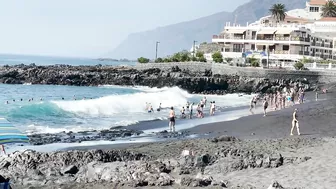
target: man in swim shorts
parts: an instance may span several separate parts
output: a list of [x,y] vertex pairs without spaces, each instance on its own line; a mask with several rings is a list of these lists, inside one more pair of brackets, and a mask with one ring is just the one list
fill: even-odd
[[169,126],[170,132],[175,132],[175,114],[174,109],[172,106],[171,109],[169,113]]
[[183,107],[182,106],[181,113],[181,118],[184,118],[182,119],[186,118],[185,112],[185,108]]
[[299,136],[300,135],[299,126],[299,121],[297,119],[298,115],[297,117],[297,111],[299,110],[295,109],[293,113],[293,115],[292,126],[290,135],[291,135],[292,137],[294,128],[295,126],[297,128],[297,132]]
[[193,102],[190,106],[190,110],[189,114],[190,112],[189,119],[192,119],[193,113],[193,108],[194,104]]

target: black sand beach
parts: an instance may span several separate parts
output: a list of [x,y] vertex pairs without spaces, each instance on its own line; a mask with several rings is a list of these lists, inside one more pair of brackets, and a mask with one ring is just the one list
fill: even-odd
[[[15,188],[123,188],[192,188],[197,187],[247,189],[267,188],[271,185],[289,189],[300,188],[314,189],[333,188],[336,181],[333,170],[336,166],[334,159],[336,152],[336,141],[334,137],[336,133],[335,121],[336,107],[336,94],[334,90],[330,90],[328,94],[320,94],[320,99],[315,101],[315,92],[308,93],[306,103],[278,111],[269,112],[268,116],[264,117],[260,114],[243,117],[236,120],[202,125],[186,130],[191,134],[203,134],[208,133],[207,137],[195,139],[188,139],[151,143],[104,146],[96,146],[84,151],[47,153],[28,152],[24,154],[15,154],[0,161],[9,163],[1,164],[0,174],[13,179],[15,183]],[[291,121],[294,108],[298,108],[301,136],[290,136]],[[23,176],[21,171],[28,171],[32,174]],[[72,169],[70,174],[63,171]],[[20,171],[15,167],[21,166]],[[101,148],[105,151],[96,151]],[[29,156],[28,160],[22,157]],[[279,186],[275,180],[279,182]]]
[[298,118],[300,122],[300,128],[302,137],[307,136],[317,137],[330,136],[334,136],[336,133],[336,128],[334,120],[334,116],[336,115],[336,99],[334,93],[320,94],[320,99],[315,102],[315,93],[312,92],[307,94],[307,99],[310,101],[303,104],[296,104],[295,106],[277,111],[272,111],[268,113],[267,117],[265,117],[261,114],[252,115],[240,118],[236,120],[202,125],[196,127],[188,130],[191,133],[199,134],[204,133],[209,133],[214,136],[223,135],[223,134],[238,137],[244,139],[256,139],[279,138],[284,138],[289,137],[291,126],[293,110],[298,107]]

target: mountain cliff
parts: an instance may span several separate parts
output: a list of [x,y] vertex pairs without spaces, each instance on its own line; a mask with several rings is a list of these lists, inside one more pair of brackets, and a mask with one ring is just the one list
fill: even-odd
[[[276,3],[282,3],[286,5],[287,10],[299,8],[304,8],[306,0],[252,0],[249,2],[240,6],[232,12],[222,12],[198,19],[158,28],[148,31],[130,34],[121,44],[108,54],[109,57],[135,59],[142,56],[153,59],[155,56],[155,45],[156,41],[160,41],[158,56],[160,57],[172,54],[182,50],[189,50],[192,46],[194,40],[200,42],[211,42],[212,35],[220,33],[223,29],[226,22],[231,22],[232,24],[236,18],[237,23],[242,25],[253,22],[264,16],[269,15],[269,8]],[[224,2],[222,6],[225,6]]]

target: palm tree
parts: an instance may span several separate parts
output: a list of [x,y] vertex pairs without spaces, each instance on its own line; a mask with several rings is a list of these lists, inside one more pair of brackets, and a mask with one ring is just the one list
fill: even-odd
[[322,7],[322,11],[321,16],[324,17],[336,17],[336,5],[334,1],[332,0],[328,0],[324,6]]
[[272,16],[276,19],[277,23],[279,23],[285,19],[286,15],[286,11],[287,11],[284,4],[278,3],[280,4],[275,4],[271,7],[269,11],[271,12]]

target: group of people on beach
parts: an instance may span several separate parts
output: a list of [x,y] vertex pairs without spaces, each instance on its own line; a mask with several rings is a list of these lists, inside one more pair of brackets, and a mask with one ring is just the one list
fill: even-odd
[[[193,102],[187,102],[186,105],[181,108],[180,113],[180,119],[193,119],[194,116],[200,118],[204,118],[205,114],[204,113],[204,109],[207,105],[207,98],[203,97],[197,105]],[[175,112],[174,107],[171,107],[169,111],[168,120],[169,118],[169,126],[170,132],[175,132],[175,125],[176,119],[177,117]],[[209,115],[212,116],[215,114],[216,108],[215,101],[211,101],[209,107],[210,111]],[[146,102],[146,105],[145,110],[149,113],[154,113],[154,109],[151,103]],[[157,109],[157,112],[160,112],[162,110],[161,103]],[[194,115],[194,110],[196,110],[196,114]]]
[[[259,95],[253,96],[250,102],[250,111],[253,115],[254,114],[253,109],[256,109],[257,103],[258,101],[262,101],[262,105],[264,113],[264,117],[267,116],[267,110],[270,106],[274,111],[283,109],[296,104],[303,104],[305,101],[305,88],[301,87],[297,89],[292,88],[288,89],[286,89],[282,92],[278,91],[274,93],[267,94],[263,96]],[[292,124],[290,132],[290,135],[293,135],[293,132],[296,127],[297,135],[301,135],[299,126],[298,115],[298,110],[299,109],[295,108],[292,117]],[[316,90],[315,97],[316,101],[318,100],[319,96],[318,90],[317,92]],[[321,93],[327,93],[327,89],[323,89]]]
[[[262,101],[264,113],[264,116],[267,116],[267,110],[270,106],[274,110],[279,110],[295,105],[295,102],[298,102],[300,104],[304,103],[305,99],[305,91],[302,87],[297,90],[293,89],[295,88],[285,89],[282,93],[281,91],[277,91],[274,93],[270,93],[263,96],[259,95],[253,96],[250,102],[250,111],[253,115],[254,114],[253,109],[255,109],[258,101]],[[318,96],[315,97],[318,98]]]

